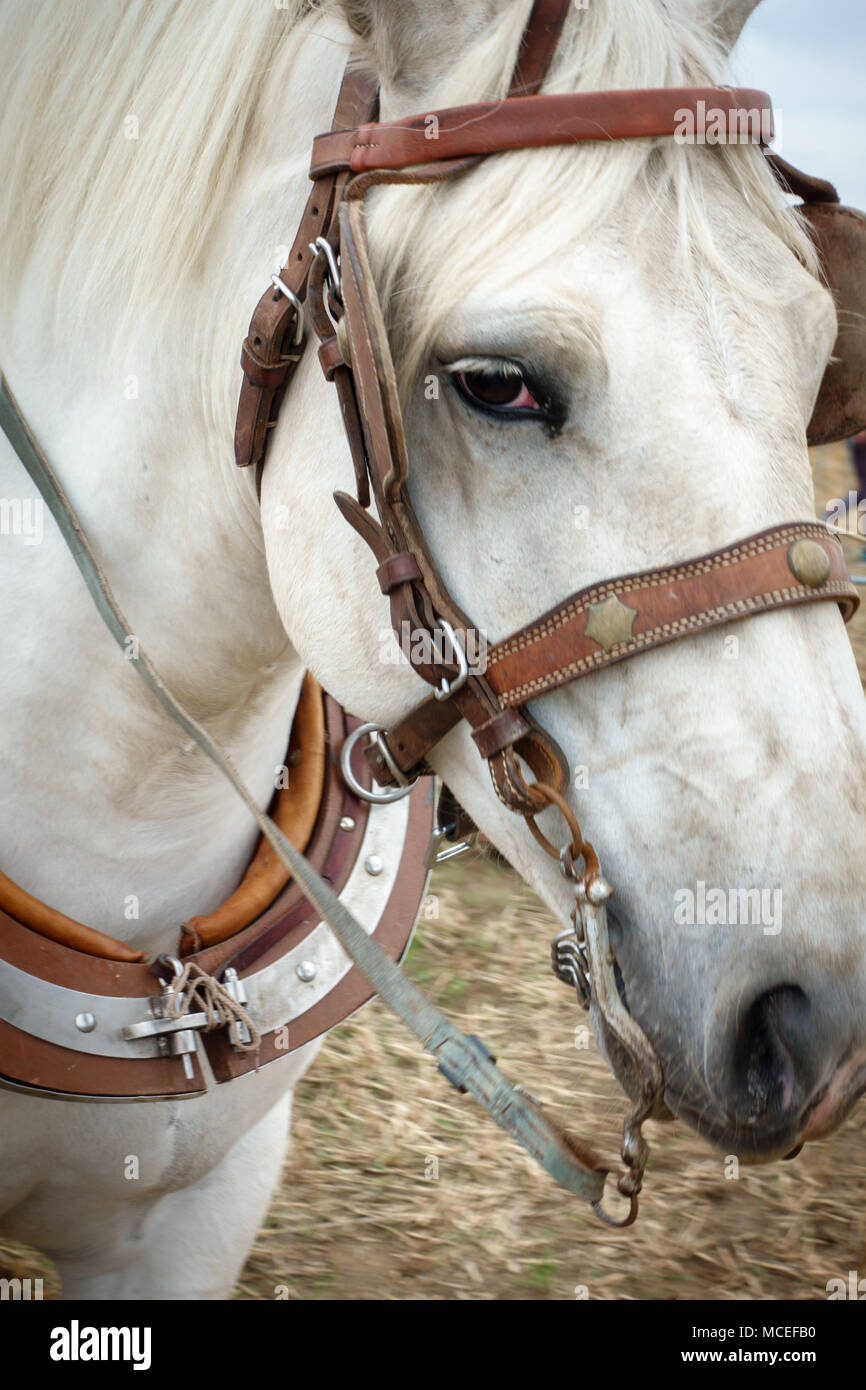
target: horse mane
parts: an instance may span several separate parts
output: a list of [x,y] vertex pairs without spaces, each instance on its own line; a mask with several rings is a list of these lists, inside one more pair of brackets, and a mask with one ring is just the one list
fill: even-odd
[[[3,297],[11,305],[28,259],[37,254],[42,282],[68,308],[94,312],[112,296],[127,298],[133,319],[169,306],[183,278],[195,274],[238,177],[270,71],[291,61],[315,24],[335,15],[334,40],[348,44],[351,38],[336,0],[244,0],[202,5],[185,0],[150,0],[118,6],[110,0],[6,0],[0,10],[0,75],[6,98],[0,121],[6,197],[0,216]],[[472,226],[472,211],[483,198],[487,220],[501,239],[525,236],[529,208],[535,262],[602,216],[643,183],[648,216],[668,186],[675,191],[676,237],[686,272],[696,276],[701,258],[742,285],[746,268],[720,250],[701,168],[711,159],[742,192],[754,210],[814,274],[816,257],[807,234],[785,203],[762,157],[750,147],[686,150],[668,141],[509,153],[490,161],[469,179],[436,189],[397,189],[373,195],[371,247],[384,302],[394,317],[403,377],[413,375],[443,311],[442,245],[460,240],[460,254],[451,261],[448,293],[454,303],[455,275],[467,280],[480,269],[458,228]],[[586,9],[573,6],[545,91],[714,83],[725,65],[724,45],[709,20],[701,24],[693,0],[592,0]],[[494,11],[477,41],[457,56],[429,98],[438,106],[505,94],[530,0]],[[412,305],[423,304],[425,321],[419,331]],[[751,277],[759,290],[760,266]]]
[[27,260],[38,249],[41,270],[54,292],[99,306],[107,295],[129,294],[152,304],[156,295],[171,296],[178,283],[195,268],[236,179],[269,69],[303,39],[302,17],[312,10],[308,0],[235,0],[217,4],[164,0],[120,4],[103,0],[71,5],[68,0],[9,0],[0,9],[0,75],[5,99],[0,122],[0,148],[5,175],[5,199],[0,215],[3,297],[12,300]]

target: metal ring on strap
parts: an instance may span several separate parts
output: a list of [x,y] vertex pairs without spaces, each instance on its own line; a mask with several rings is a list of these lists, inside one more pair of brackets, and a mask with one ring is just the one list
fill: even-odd
[[[342,302],[342,285],[338,263],[333,248],[325,237],[319,235],[314,242],[309,243],[309,247],[315,259],[323,254],[327,264],[324,280],[323,304],[333,328],[337,332],[341,316]],[[332,300],[336,301],[336,307]]]
[[[394,802],[408,795],[414,787],[416,779],[408,780],[395,763],[381,734],[386,732],[385,728],[375,723],[364,723],[354,730],[345,740],[340,751],[340,765],[343,777],[352,792],[362,800],[375,804],[384,804]],[[364,734],[372,734],[370,742],[376,744],[377,749],[398,783],[397,787],[376,791],[362,786],[351,769],[351,758],[356,743]]]

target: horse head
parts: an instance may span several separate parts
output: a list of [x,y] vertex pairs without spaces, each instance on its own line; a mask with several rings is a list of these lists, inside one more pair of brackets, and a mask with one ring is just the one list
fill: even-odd
[[[836,315],[804,223],[788,206],[763,152],[752,144],[631,140],[498,153],[440,184],[372,188],[365,196],[370,263],[385,321],[405,428],[411,505],[445,586],[485,642],[497,644],[585,585],[702,556],[770,527],[815,516],[806,433],[836,333]],[[723,1148],[753,1159],[778,1157],[841,1121],[866,1083],[863,791],[852,775],[866,738],[862,687],[836,603],[773,611],[702,632],[533,699],[527,708],[564,752],[573,777],[568,798],[612,885],[611,934],[621,1000],[651,1043],[664,1075],[664,1105]],[[389,613],[360,540],[348,533],[330,498],[353,478],[336,411],[313,360],[302,364],[273,440],[262,488],[262,518],[273,592],[287,630],[307,666],[349,707],[387,728],[427,690],[409,665],[393,662]],[[428,111],[431,143],[440,109],[506,95],[529,5],[346,2],[344,11],[381,83],[381,119],[393,121]],[[698,27],[693,5],[602,0],[570,9],[543,89],[546,93],[715,85],[751,4],[708,5]],[[565,924],[575,905],[567,883],[493,791],[466,725],[453,729],[429,757],[469,814]],[[637,1088],[627,1060],[596,1009],[596,1034],[626,1090]],[[538,818],[555,838],[555,810]],[[291,545],[281,518],[293,515]]]

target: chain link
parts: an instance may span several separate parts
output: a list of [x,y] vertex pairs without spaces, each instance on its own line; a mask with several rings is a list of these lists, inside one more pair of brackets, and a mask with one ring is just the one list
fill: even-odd
[[[608,933],[606,903],[613,891],[602,875],[597,854],[591,844],[584,839],[578,819],[564,797],[552,786],[536,782],[530,789],[534,799],[542,803],[537,811],[524,817],[534,838],[549,856],[558,860],[562,874],[575,885],[575,906],[572,915],[575,942],[582,958],[588,959],[587,990],[606,1029],[628,1058],[640,1093],[624,1123],[621,1153],[626,1170],[617,1173],[617,1190],[631,1202],[627,1217],[619,1222],[605,1212],[600,1203],[593,1204],[598,1215],[609,1224],[622,1227],[632,1224],[638,1212],[638,1198],[650,1151],[642,1132],[642,1123],[654,1112],[663,1092],[663,1072],[652,1045],[623,1002],[616,977],[616,964]],[[536,823],[535,816],[551,806],[556,806],[566,823],[570,839],[558,849]]]

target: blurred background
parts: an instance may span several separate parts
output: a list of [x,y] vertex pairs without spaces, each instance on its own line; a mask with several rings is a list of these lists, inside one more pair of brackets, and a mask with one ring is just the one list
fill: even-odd
[[747,24],[731,60],[732,81],[770,92],[777,114],[777,136],[774,147],[780,155],[807,172],[827,178],[837,185],[843,204],[866,209],[866,102],[864,96],[866,57],[866,6],[862,0],[830,0],[825,4],[815,4],[813,0],[763,0]]

